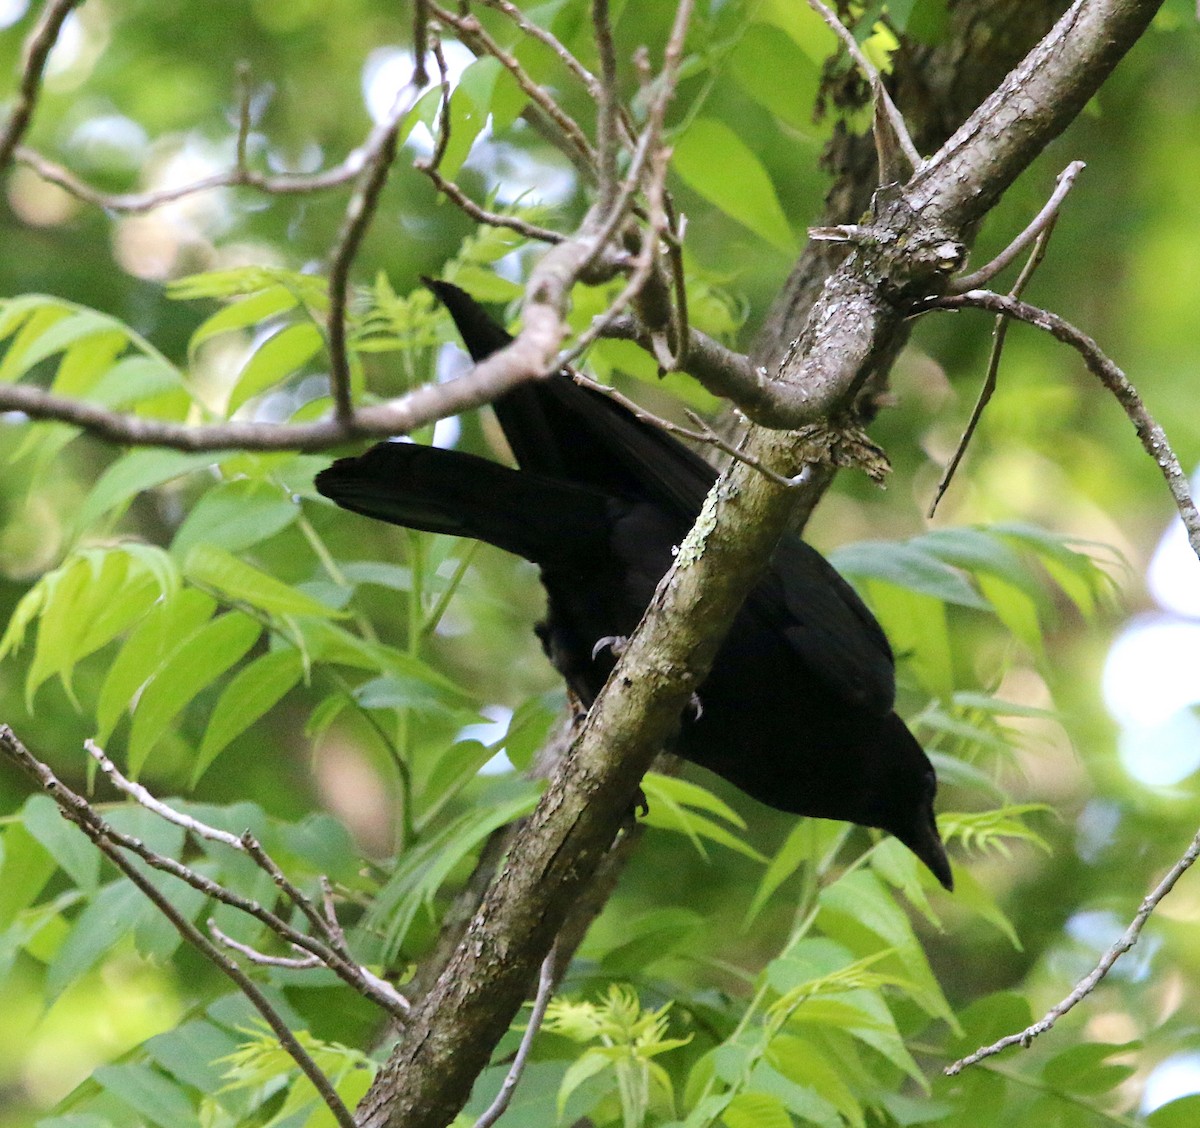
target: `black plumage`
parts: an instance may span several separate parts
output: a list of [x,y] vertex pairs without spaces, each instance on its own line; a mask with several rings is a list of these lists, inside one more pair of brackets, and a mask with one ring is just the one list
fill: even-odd
[[[340,459],[316,477],[317,490],[345,508],[399,525],[483,540],[537,563],[548,601],[546,618],[537,629],[547,655],[581,701],[590,706],[615,663],[610,647],[596,643],[632,633],[717,475],[714,469],[675,439],[564,373],[517,387],[492,405],[520,469],[459,452],[402,443],[380,443],[359,457]],[[887,829],[908,846],[948,889],[952,884],[950,868],[934,822],[935,773],[923,750],[894,711],[894,658],[881,628],[854,591],[821,555],[797,537],[787,536],[778,545],[767,574],[746,600],[698,693],[700,707],[685,714],[674,751],[777,809]],[[511,338],[467,293],[445,282],[428,283],[449,310],[472,356],[477,362],[503,347]]]

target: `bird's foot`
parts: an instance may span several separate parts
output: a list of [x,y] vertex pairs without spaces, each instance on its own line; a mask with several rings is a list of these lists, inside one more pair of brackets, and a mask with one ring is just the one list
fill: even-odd
[[594,661],[602,651],[606,649],[611,650],[613,656],[619,659],[627,647],[629,641],[627,636],[604,636],[597,640],[590,655]]

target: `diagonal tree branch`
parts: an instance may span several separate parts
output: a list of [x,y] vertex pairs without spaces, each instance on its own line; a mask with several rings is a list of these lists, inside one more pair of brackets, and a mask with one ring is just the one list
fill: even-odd
[[[488,1054],[516,1012],[572,901],[584,887],[612,841],[642,775],[702,679],[733,617],[764,567],[792,509],[790,493],[739,462],[721,477],[560,769],[512,846],[510,855],[439,982],[413,1014],[411,1024],[358,1111],[360,1128],[439,1128],[453,1119]],[[886,353],[913,299],[941,291],[963,257],[973,226],[1040,149],[1055,137],[1142,33],[1160,4],[1155,0],[1080,0],[1002,86],[999,98],[978,112],[906,188],[878,201],[875,219],[879,242],[856,249],[831,279],[778,375],[790,409],[778,423],[827,420],[848,406],[876,358]],[[799,470],[805,454],[787,434],[758,430],[751,435],[750,452],[787,477]],[[1026,102],[1019,86],[1024,79],[1034,83],[1041,99],[1066,111],[1043,112]],[[1022,141],[1015,145],[1002,135],[1016,121],[1023,127]]]

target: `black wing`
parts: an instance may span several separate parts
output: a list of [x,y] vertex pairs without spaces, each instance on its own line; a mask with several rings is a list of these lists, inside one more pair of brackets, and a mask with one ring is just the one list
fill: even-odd
[[[661,429],[640,420],[621,404],[578,384],[566,373],[520,386],[492,404],[518,464],[524,469],[592,487],[607,493],[656,503],[688,526],[695,519],[718,473],[706,461]],[[854,590],[818,552],[796,536],[784,536],[773,558],[770,571],[747,599],[745,612],[780,632],[813,675],[836,696],[879,715],[887,714],[894,700],[894,658],[884,633]],[[478,362],[506,345],[512,339],[469,294],[448,282],[424,280],[447,307],[472,357]]]

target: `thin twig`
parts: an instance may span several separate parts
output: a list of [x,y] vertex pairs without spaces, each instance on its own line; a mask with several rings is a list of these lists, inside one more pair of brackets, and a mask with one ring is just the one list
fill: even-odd
[[[999,365],[1010,322],[1004,315],[998,315],[994,324],[992,342],[984,381],[971,415],[954,453],[939,482],[927,514],[932,519],[962,460],[984,412],[996,388]],[[1033,274],[1042,261],[1057,218],[1053,213],[1039,232],[1031,254],[1009,293],[1010,298],[1019,298]]]
[[467,45],[478,53],[494,57],[512,76],[524,93],[544,112],[585,167],[596,173],[597,155],[578,125],[558,104],[548,91],[529,76],[514,55],[504,50],[487,32],[474,16],[456,14],[437,4],[435,0],[426,0],[430,12],[443,24],[454,28]]
[[596,206],[601,215],[610,213],[617,194],[617,165],[619,150],[617,127],[617,110],[618,102],[616,49],[613,39],[609,13],[608,0],[592,0],[593,32],[601,65],[601,75],[597,101],[597,123],[598,183]]
[[248,945],[234,939],[226,934],[216,925],[214,920],[210,918],[207,923],[210,933],[220,944],[243,955],[252,962],[258,965],[285,968],[291,970],[308,970],[323,966],[318,958],[310,954],[298,958],[274,956],[261,952]]
[[[203,823],[172,808],[156,798],[141,785],[127,779],[93,740],[87,740],[85,746],[115,787],[155,814],[202,839],[218,842],[250,856],[330,942],[306,935],[260,904],[233,892],[175,860],[151,850],[139,841],[109,828],[108,837],[115,844],[138,855],[146,863],[183,881],[208,896],[252,916],[286,942],[311,954],[356,990],[400,1018],[409,1008],[408,1002],[391,986],[357,964],[341,942],[340,934],[331,933],[324,918],[286,877],[249,832],[236,836]],[[86,801],[58,784],[59,792],[91,811]]]
[[416,169],[428,176],[438,190],[467,215],[478,223],[494,227],[510,229],[525,238],[554,245],[563,242],[566,237],[560,233],[529,222],[518,217],[486,210],[466,195],[457,183],[446,178],[427,161],[420,160],[413,163]]
[[501,1087],[491,1105],[476,1120],[473,1128],[491,1128],[507,1109],[525,1068],[534,1040],[542,1025],[553,991],[556,975],[556,947],[552,947],[541,965],[538,988],[528,1023],[513,1061]]
[[871,83],[877,106],[882,104],[883,110],[906,157],[914,170],[920,169],[923,161],[909,133],[903,118],[884,86],[878,72],[860,48],[853,35],[844,25],[833,10],[820,0],[808,0],[810,6],[842,41],[852,59]]
[[438,120],[438,129],[433,151],[428,161],[414,161],[418,168],[426,164],[432,170],[438,170],[447,150],[451,135],[452,125],[451,104],[453,91],[449,76],[449,70],[439,34],[433,37],[433,53],[438,67],[441,92]]
[[675,299],[672,304],[673,318],[672,331],[674,335],[672,346],[674,353],[668,371],[684,369],[687,364],[691,337],[685,272],[682,250],[687,218],[676,213],[670,191],[664,191],[663,201],[667,222],[667,255],[671,270],[673,292]]
[[238,126],[235,145],[235,168],[243,172],[247,166],[247,147],[252,124],[252,76],[250,66],[245,60],[238,63],[236,72],[238,96]]
[[[552,32],[529,20],[519,8],[508,0],[480,0],[485,6],[502,13],[509,18],[522,33],[540,41],[556,55],[564,65],[584,86],[591,98],[598,103],[600,98],[600,80],[585,67],[580,61]],[[618,105],[617,112],[626,140],[632,140],[636,134],[632,119],[624,106]]]
[[404,434],[442,418],[482,406],[543,370],[554,371],[553,354],[551,350],[532,368],[521,356],[496,354],[460,378],[440,384],[424,384],[387,403],[359,408],[349,423],[331,417],[312,423],[288,424],[245,422],[193,425],[111,411],[96,404],[51,393],[33,385],[0,383],[0,412],[19,412],[31,418],[51,420],[77,426],[101,439],[120,445],[163,447],[185,451],[280,450],[323,451],[357,438],[384,437]]
[[1120,958],[1135,945],[1152,913],[1181,877],[1200,856],[1200,830],[1187,849],[1150,894],[1145,897],[1137,913],[1123,934],[1105,953],[1095,968],[1075,986],[1069,995],[1046,1013],[1042,1019],[1018,1033],[1005,1036],[946,1067],[944,1071],[946,1075],[955,1075],[965,1068],[997,1054],[1015,1044],[1028,1049],[1034,1038],[1052,1028],[1057,1021],[1092,992]]
[[82,0],[51,0],[46,5],[39,21],[25,42],[23,52],[23,62],[14,105],[0,133],[0,169],[4,168],[12,157],[22,137],[28,129],[41,91],[46,63],[67,17]]
[[756,469],[777,485],[790,489],[798,484],[796,479],[783,476],[767,467],[756,457],[747,453],[723,437],[695,412],[685,409],[688,416],[697,429],[690,429],[651,412],[615,388],[601,383],[571,368],[572,378],[582,386],[589,388],[619,403],[640,420],[667,432],[700,444],[710,445],[732,458]]
[[1094,340],[1056,314],[1013,298],[987,291],[971,291],[964,294],[936,299],[924,308],[952,310],[966,308],[980,308],[1009,316],[1043,330],[1078,351],[1088,368],[1116,398],[1133,424],[1143,447],[1160,469],[1183,521],[1192,550],[1200,559],[1200,516],[1190,492],[1189,482],[1161,426],[1153,419],[1138,393],[1120,368],[1105,355]]
[[413,82],[423,87],[429,82],[428,75],[425,63],[425,57],[429,36],[429,17],[426,0],[415,0],[413,19],[413,41],[414,61]]
[[186,184],[140,193],[106,193],[88,184],[67,168],[26,146],[18,146],[14,154],[15,161],[35,171],[43,180],[55,184],[81,201],[114,213],[142,214],[200,192],[232,187],[247,187],[269,195],[279,196],[315,193],[342,186],[354,180],[363,169],[363,149],[355,149],[338,165],[317,174],[287,174],[267,176],[248,169],[235,167],[227,172],[217,173]]
[[598,100],[600,96],[600,82],[561,41],[548,30],[533,22],[514,4],[507,0],[480,0],[485,6],[501,12],[511,20],[523,34],[539,40],[555,54],[571,73],[577,77],[593,99]]
[[981,287],[1006,268],[1046,229],[1052,225],[1066,196],[1071,189],[1079,173],[1086,167],[1085,162],[1076,160],[1070,163],[1056,178],[1056,187],[1044,206],[1024,230],[993,260],[974,272],[954,278],[947,292],[953,294],[961,293]]
[[[96,846],[168,920],[181,936],[226,975],[253,1004],[274,1032],[281,1045],[313,1085],[341,1128],[355,1128],[355,1120],[328,1080],[297,1040],[286,1023],[253,981],[192,923],[183,916],[126,855],[131,839],[117,832],[99,816],[87,801],[60,782],[48,766],[35,758],[6,725],[0,725],[0,749],[36,780],[42,788],[55,802],[63,816],[76,825]],[[135,851],[145,862],[148,858],[143,848]]]
[[398,92],[389,114],[376,130],[367,150],[366,162],[357,185],[348,202],[344,221],[333,247],[328,284],[330,301],[327,316],[327,344],[330,360],[330,381],[336,419],[349,426],[354,417],[349,359],[346,348],[346,312],[349,296],[349,273],[378,205],[379,199],[395,158],[398,132],[403,118],[412,107],[421,88],[414,79]]

